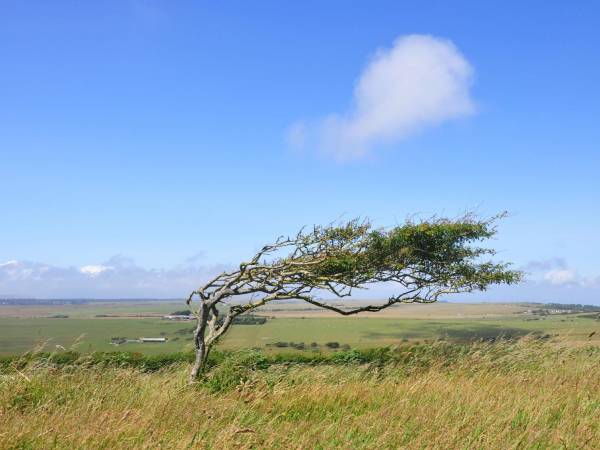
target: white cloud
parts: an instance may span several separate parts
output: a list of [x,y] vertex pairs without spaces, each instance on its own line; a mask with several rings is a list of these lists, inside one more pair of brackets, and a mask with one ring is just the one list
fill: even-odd
[[558,285],[575,284],[579,282],[579,278],[575,270],[571,269],[556,269],[548,271],[544,275],[544,280],[554,285]]
[[100,264],[91,264],[80,267],[58,267],[36,262],[24,261],[11,261],[0,265],[0,296],[52,298],[172,298],[183,297],[209,277],[226,268],[220,265],[210,266],[183,265],[170,269],[149,269],[138,266],[129,258],[118,255]]
[[600,276],[583,276],[575,269],[569,266],[564,258],[555,257],[551,259],[535,261],[530,262],[522,268],[526,273],[529,281],[539,284],[545,284],[556,287],[561,286],[571,287],[594,288],[600,287]]
[[18,261],[16,260],[11,260],[4,263],[0,264],[0,267],[5,267],[14,266],[18,265]]
[[92,276],[96,276],[108,270],[112,270],[113,268],[109,266],[97,265],[85,265],[87,266],[83,266],[79,269],[81,273],[83,273]]
[[475,108],[469,92],[473,71],[471,66],[451,41],[427,35],[409,35],[400,37],[395,41],[391,49],[377,51],[360,76],[355,88],[352,109],[342,114],[332,114],[310,126],[303,122],[294,123],[287,134],[292,145],[308,145],[312,142],[323,151],[341,160],[356,158],[366,155],[377,143],[396,142],[421,129],[473,113]]
[[[181,264],[169,269],[154,269],[141,267],[131,259],[121,255],[115,256],[104,262],[76,267],[60,267],[37,262],[23,261],[10,261],[0,264],[0,297],[81,298],[183,298],[215,274],[232,267],[221,265],[202,265],[197,262],[203,255],[199,254],[187,259]],[[491,299],[506,301],[554,301],[588,303],[600,303],[600,276],[583,276],[563,259],[556,258],[550,260],[530,262],[526,267],[531,270],[527,282],[514,286],[501,286],[475,296],[454,296],[454,301],[468,298]],[[362,294],[369,298],[384,297],[388,292],[377,287]]]

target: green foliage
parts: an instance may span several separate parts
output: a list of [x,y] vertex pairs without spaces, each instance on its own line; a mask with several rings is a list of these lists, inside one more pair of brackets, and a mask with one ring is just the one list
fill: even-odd
[[179,316],[189,316],[193,314],[191,310],[187,309],[185,310],[181,310],[175,311],[170,313],[170,315]]
[[136,352],[97,352],[83,358],[82,363],[111,367],[137,368],[145,372],[153,372],[169,366],[190,362],[194,359],[191,353],[178,353],[151,355],[146,355]]
[[331,356],[331,362],[339,364],[344,364],[363,363],[367,361],[364,354],[358,350],[354,349],[348,350],[335,353]]
[[81,356],[79,353],[72,351],[67,351],[63,352],[59,352],[48,355],[47,361],[53,365],[62,366],[70,365],[75,363],[79,360]]
[[356,286],[369,281],[395,275],[396,280],[409,276],[418,284],[456,291],[482,290],[491,284],[502,283],[512,284],[521,280],[521,272],[509,270],[509,264],[481,260],[487,255],[495,255],[493,249],[471,245],[492,238],[496,233],[495,223],[500,216],[485,221],[468,216],[460,219],[435,219],[416,223],[411,221],[389,229],[372,229],[369,223],[352,221],[342,225],[320,228],[315,232],[328,239],[328,257],[313,268],[315,278],[328,278],[332,281]]
[[250,378],[251,374],[257,370],[266,369],[270,364],[269,360],[261,353],[254,351],[241,351],[227,354],[211,372],[206,375],[202,381],[201,386],[206,387],[212,392],[221,392],[233,389]]
[[233,320],[233,324],[246,325],[262,325],[266,323],[267,319],[266,317],[258,316],[250,314],[246,314],[235,317]]
[[17,390],[13,393],[12,398],[8,406],[8,408],[17,410],[22,413],[28,410],[33,410],[43,404],[45,399],[46,393],[43,384],[38,381],[19,385]]
[[146,372],[153,372],[168,367],[192,362],[194,357],[192,353],[176,353],[152,355],[147,355],[137,352],[96,352],[88,354],[82,354],[72,351],[48,353],[47,352],[31,353],[20,356],[9,356],[0,358],[0,372],[10,372],[16,370],[23,370],[28,367],[34,366],[57,367],[55,368],[90,366],[129,368],[134,368]]

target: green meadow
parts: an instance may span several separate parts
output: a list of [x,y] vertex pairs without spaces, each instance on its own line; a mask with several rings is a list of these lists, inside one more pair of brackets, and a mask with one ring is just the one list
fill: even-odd
[[[235,325],[219,345],[223,349],[259,348],[269,352],[288,351],[295,345],[304,343],[305,351],[327,350],[327,342],[355,348],[368,348],[402,344],[408,342],[442,340],[450,342],[487,341],[499,338],[516,338],[531,335],[541,338],[580,343],[600,343],[600,336],[591,333],[600,330],[600,322],[586,314],[561,314],[533,317],[513,313],[488,317],[443,317],[409,318],[390,317],[386,315],[365,317],[299,317],[278,316],[274,312],[263,325]],[[130,351],[148,354],[168,353],[191,350],[191,332],[194,322],[163,320],[159,317],[132,317],[127,315],[163,314],[182,309],[179,303],[109,306],[97,305],[88,308],[68,307],[60,310],[67,318],[29,317],[20,310],[21,317],[0,317],[0,355],[18,354],[41,348],[48,351],[65,348],[81,352],[106,351]],[[167,343],[126,343],[118,346],[111,343],[112,338],[137,339],[141,337],[166,337]],[[123,317],[95,317],[104,314],[119,315]],[[57,315],[57,309],[50,309],[46,315]],[[455,310],[462,311],[458,304]]]

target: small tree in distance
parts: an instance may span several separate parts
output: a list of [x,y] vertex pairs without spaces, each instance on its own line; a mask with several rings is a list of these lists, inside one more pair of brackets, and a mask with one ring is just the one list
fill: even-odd
[[[488,219],[480,219],[470,214],[457,219],[436,218],[420,221],[407,220],[404,224],[386,229],[373,227],[368,220],[359,219],[301,230],[293,237],[281,237],[259,250],[251,260],[241,263],[236,270],[222,273],[191,293],[187,301],[188,305],[198,298],[197,323],[194,332],[196,355],[190,378],[192,383],[204,369],[210,350],[230,327],[237,316],[274,301],[296,299],[345,315],[379,311],[399,303],[432,303],[442,295],[485,290],[489,285],[518,283],[522,273],[509,269],[509,263],[496,263],[484,258],[496,254],[493,249],[471,245],[495,236],[497,220],[505,216],[501,214]],[[393,283],[399,291],[383,302],[343,307],[330,304],[325,297],[342,298],[349,297],[355,289],[367,288],[375,283]]]

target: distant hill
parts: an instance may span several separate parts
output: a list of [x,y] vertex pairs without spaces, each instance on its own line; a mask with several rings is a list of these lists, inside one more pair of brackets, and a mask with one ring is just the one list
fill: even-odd
[[0,297],[0,305],[69,305],[74,305],[96,303],[128,303],[151,302],[182,302],[183,299],[135,298],[126,298],[122,299],[118,298],[112,299],[88,299],[84,298],[80,299],[60,299],[62,298],[54,299],[24,298],[16,298],[8,297],[4,298]]

